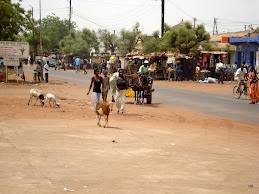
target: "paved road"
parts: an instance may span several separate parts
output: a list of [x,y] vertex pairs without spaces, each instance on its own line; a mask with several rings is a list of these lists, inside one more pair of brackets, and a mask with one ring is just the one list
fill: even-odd
[[[237,100],[230,96],[211,94],[201,92],[197,92],[183,89],[172,88],[159,86],[154,86],[155,91],[153,94],[153,102],[165,105],[173,106],[199,112],[200,113],[211,115],[217,117],[248,122],[250,123],[259,124],[259,104],[254,105],[250,105],[248,100],[242,99]],[[50,80],[53,76],[53,78],[76,83],[88,87],[91,77],[87,75],[77,74],[73,72],[56,71],[51,69],[50,74]]]

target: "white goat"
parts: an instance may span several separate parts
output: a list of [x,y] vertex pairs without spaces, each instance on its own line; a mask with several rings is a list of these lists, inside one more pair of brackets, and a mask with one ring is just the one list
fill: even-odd
[[32,98],[36,98],[36,103],[35,101],[34,106],[37,102],[39,98],[40,99],[40,103],[43,107],[44,105],[44,96],[42,92],[42,91],[35,89],[31,89],[30,92],[30,98],[28,102],[28,106],[30,103],[31,101],[32,103]]
[[56,97],[56,96],[50,93],[49,92],[46,96],[46,104],[48,100],[49,102],[50,107],[56,107],[54,106],[60,107],[60,105],[57,98]]

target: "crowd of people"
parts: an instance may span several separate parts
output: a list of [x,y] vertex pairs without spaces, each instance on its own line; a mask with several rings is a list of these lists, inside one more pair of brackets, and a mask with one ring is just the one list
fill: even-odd
[[102,72],[104,76],[104,77],[100,76],[100,72],[99,68],[94,70],[94,75],[91,80],[91,81],[87,95],[89,95],[90,92],[93,87],[93,95],[95,104],[95,108],[94,110],[96,113],[96,105],[99,101],[102,94],[103,101],[107,101],[108,91],[111,90],[112,102],[115,102],[118,110],[117,114],[118,113],[124,114],[125,105],[126,99],[126,95],[125,93],[128,88],[127,83],[127,79],[124,75],[123,70],[120,70],[112,75],[111,79],[107,76],[108,72],[105,70]]

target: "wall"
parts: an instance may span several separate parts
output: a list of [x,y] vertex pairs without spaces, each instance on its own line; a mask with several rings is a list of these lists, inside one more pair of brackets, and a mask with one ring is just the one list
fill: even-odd
[[[256,51],[258,51],[259,45],[259,44],[253,44],[243,43],[239,45],[236,48],[236,56],[235,61],[239,62],[238,63],[238,68],[240,63],[241,65],[244,61],[248,64],[253,64],[255,67],[256,61]],[[254,54],[253,58],[251,58],[252,56],[251,57],[251,52],[254,52]],[[241,53],[241,62],[240,59],[240,51]]]

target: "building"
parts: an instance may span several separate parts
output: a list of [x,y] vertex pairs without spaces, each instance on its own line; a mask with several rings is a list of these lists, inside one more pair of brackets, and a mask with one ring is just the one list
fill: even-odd
[[259,53],[259,33],[255,32],[247,33],[246,37],[241,38],[229,37],[229,43],[236,46],[236,52],[235,61],[238,67],[244,62],[251,65],[255,66],[257,65],[258,67]]
[[218,49],[219,47],[219,51],[221,51],[228,52],[228,56],[227,63],[230,64],[235,64],[236,62],[236,46],[234,45],[229,44],[229,37],[239,38],[243,38],[247,36],[247,33],[249,33],[249,31],[243,31],[239,32],[231,32],[219,34],[217,34],[211,37],[210,42],[218,43],[217,44]]

